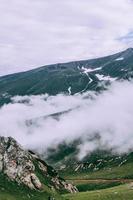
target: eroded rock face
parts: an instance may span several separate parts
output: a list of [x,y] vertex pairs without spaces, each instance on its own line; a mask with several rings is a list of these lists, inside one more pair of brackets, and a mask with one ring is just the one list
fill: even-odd
[[7,175],[9,178],[9,179],[17,181],[18,183],[22,183],[29,187],[29,188],[33,189],[38,188],[36,189],[41,189],[42,186],[41,183],[38,178],[35,174],[35,167],[33,161],[32,155],[27,151],[22,149],[22,148],[13,138],[9,137],[10,138],[0,137],[0,171]]
[[36,155],[33,152],[25,150],[12,138],[10,137],[0,137],[0,172],[2,172],[7,175],[7,176],[10,180],[18,182],[19,184],[23,184],[27,186],[31,189],[37,189],[39,190],[43,188],[43,184],[40,180],[36,174],[37,170],[39,169],[41,173],[44,178],[49,180],[49,187],[57,189],[57,190],[64,189],[72,193],[77,192],[77,188],[72,185],[67,183],[62,179],[58,176],[57,172],[50,166],[49,166],[42,160]]
[[67,183],[63,180],[59,179],[56,177],[54,178],[52,178],[52,182],[53,182],[57,190],[58,189],[59,191],[60,187],[61,187],[70,192],[70,193],[74,193],[78,192],[77,188],[70,183]]

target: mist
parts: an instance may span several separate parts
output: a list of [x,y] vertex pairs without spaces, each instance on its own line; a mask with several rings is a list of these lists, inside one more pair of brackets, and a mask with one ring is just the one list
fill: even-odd
[[[50,96],[46,94],[35,96],[17,96],[13,97],[11,103],[3,105],[0,110],[0,136],[12,136],[23,146],[28,149],[36,149],[40,152],[46,152],[49,147],[55,147],[59,144],[64,141],[68,143],[80,138],[82,143],[78,146],[79,150],[79,159],[81,159],[88,153],[100,147],[110,148],[119,153],[124,153],[133,150],[133,81],[123,81],[114,83],[101,93],[88,92],[71,96],[64,94],[59,94],[55,96]],[[99,139],[93,140],[91,139],[97,134],[99,135]]]

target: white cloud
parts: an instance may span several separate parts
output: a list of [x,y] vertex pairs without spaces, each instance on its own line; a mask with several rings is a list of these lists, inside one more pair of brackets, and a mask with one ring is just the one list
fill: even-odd
[[[63,141],[69,142],[81,137],[83,143],[79,147],[81,154],[78,156],[81,158],[89,151],[101,146],[113,148],[118,152],[126,152],[133,148],[133,82],[125,82],[118,83],[113,83],[108,90],[97,96],[95,93],[87,93],[71,96],[67,96],[62,94],[55,96],[49,96],[45,95],[37,96],[23,96],[25,97],[18,96],[13,98],[13,103],[3,106],[0,110],[0,135],[7,136],[11,136],[17,139],[20,143],[26,147],[45,151],[50,146],[56,145]],[[43,118],[40,116],[46,116],[54,113],[72,109],[70,112],[67,112],[60,116],[58,120],[54,118]],[[92,138],[97,133],[101,136],[100,141],[88,141],[88,138]],[[33,123],[28,123],[28,127],[26,121],[30,122],[31,118]],[[86,98],[91,94],[93,98]]]
[[129,0],[114,0],[110,1],[102,0],[66,0],[68,1],[62,0],[19,0],[21,1],[13,0],[0,0],[0,11],[1,15],[0,20],[0,75],[29,69],[50,63],[61,62],[72,60],[86,59],[88,58],[101,56],[125,49],[133,43],[120,40],[118,39],[125,36],[133,30],[133,3]]

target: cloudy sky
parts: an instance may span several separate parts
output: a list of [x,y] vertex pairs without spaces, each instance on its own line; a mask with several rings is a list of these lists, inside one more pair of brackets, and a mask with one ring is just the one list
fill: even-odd
[[133,0],[113,0],[109,1],[105,0],[34,0],[0,0],[0,75],[26,70],[47,64],[61,62],[91,58],[107,55],[133,46]]

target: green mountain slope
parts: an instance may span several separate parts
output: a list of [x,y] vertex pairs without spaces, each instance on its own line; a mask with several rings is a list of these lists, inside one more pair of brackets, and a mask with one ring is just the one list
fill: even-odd
[[64,196],[66,200],[91,200],[89,199],[94,200],[127,200],[125,199],[132,200],[133,198],[133,188],[132,184],[126,184],[124,185],[115,187],[107,189],[102,190],[98,190],[89,192],[83,192],[73,195],[66,195]]
[[0,78],[0,103],[9,102],[10,96],[19,95],[42,94],[47,93],[51,95],[55,95],[59,93],[76,94],[74,93],[83,92],[87,90],[93,90],[97,91],[103,89],[103,85],[108,84],[113,81],[117,79],[128,79],[133,76],[133,49],[130,48],[125,51],[106,57],[89,60],[81,61],[66,63],[51,65],[42,67],[32,70],[25,72],[8,75]]
[[61,200],[63,199],[57,192],[53,191],[46,187],[45,188],[43,191],[40,191],[32,190],[28,188],[23,186],[24,185],[19,185],[15,182],[10,181],[7,177],[0,173],[0,200],[25,200],[29,199],[36,200],[48,200],[49,197],[52,197],[56,199]]

